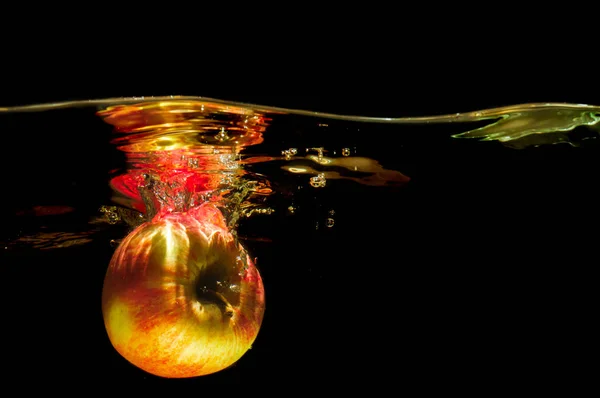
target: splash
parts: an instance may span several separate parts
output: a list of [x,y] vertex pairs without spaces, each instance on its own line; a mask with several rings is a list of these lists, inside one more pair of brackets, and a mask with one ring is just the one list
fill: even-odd
[[183,211],[206,200],[219,201],[223,196],[241,188],[241,178],[245,173],[239,162],[239,154],[244,147],[262,143],[262,134],[270,120],[260,113],[245,108],[225,106],[208,102],[188,101],[166,101],[112,106],[97,113],[108,123],[113,125],[118,136],[112,141],[118,149],[126,153],[128,164],[127,172],[113,178],[110,183],[116,194],[114,201],[152,216],[158,211]]
[[584,105],[577,106],[566,104],[548,104],[540,105],[533,104],[525,106],[501,108],[478,112],[473,117],[473,121],[488,120],[497,120],[497,121],[480,128],[454,135],[455,138],[474,138],[486,141],[498,141],[517,148],[546,144],[565,143],[575,144],[566,133],[582,126],[593,128],[597,126],[600,121],[600,107],[592,107]]

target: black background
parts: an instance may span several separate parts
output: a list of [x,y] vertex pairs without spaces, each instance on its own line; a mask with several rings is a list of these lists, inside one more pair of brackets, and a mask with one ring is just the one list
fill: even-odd
[[[266,264],[285,258],[290,262],[265,271],[270,306],[256,346],[234,367],[211,377],[184,381],[158,379],[138,371],[112,351],[94,304],[110,252],[98,246],[94,252],[107,254],[89,259],[89,247],[72,250],[68,260],[62,255],[28,258],[33,272],[25,279],[23,271],[5,270],[3,279],[13,286],[7,293],[3,338],[9,370],[3,377],[6,382],[26,375],[51,387],[66,388],[76,381],[88,382],[87,387],[105,384],[200,389],[205,385],[242,383],[256,390],[287,382],[285,390],[324,383],[331,386],[414,387],[486,386],[571,384],[586,378],[585,362],[589,349],[590,319],[595,317],[592,271],[596,263],[597,196],[595,186],[598,174],[597,151],[516,155],[507,164],[505,156],[483,158],[423,151],[425,155],[451,166],[447,172],[472,168],[471,178],[462,183],[439,177],[439,168],[432,167],[427,174],[437,182],[403,198],[402,206],[381,196],[356,197],[338,206],[338,211],[349,215],[357,205],[373,210],[355,213],[354,226],[334,237],[311,236],[309,251],[305,239],[309,226],[299,222],[297,240],[287,236],[260,250]],[[424,58],[410,53],[404,57],[343,54],[324,56],[264,56],[253,62],[222,62],[219,58],[201,61],[177,60],[164,69],[128,57],[101,57],[101,68],[94,57],[53,68],[52,58],[46,57],[27,73],[27,63],[12,64],[7,56],[0,106],[67,100],[126,96],[193,95],[321,111],[380,116],[403,116],[459,112],[527,102],[567,102],[600,104],[597,80],[574,67],[568,70],[548,59],[541,67],[536,57],[519,57],[518,62],[500,61],[492,54],[474,56],[444,52]],[[63,309],[57,317],[36,315],[35,305],[58,305]],[[4,170],[12,166],[13,145],[25,143],[14,138],[5,142]],[[44,281],[55,281],[57,271],[66,282],[62,288],[49,288]],[[47,175],[31,167],[40,180],[40,189],[50,189]],[[387,212],[383,220],[375,209],[402,207],[411,211]],[[350,263],[352,271],[365,273],[360,279],[338,265]],[[30,311],[24,313],[16,295],[24,295]],[[5,180],[5,198],[17,176]],[[101,160],[102,147],[86,156]],[[353,332],[357,323],[369,325],[358,335]],[[309,274],[307,264],[313,262],[318,274]],[[17,197],[21,200],[34,192],[25,190]],[[99,178],[105,164],[99,163],[96,171]],[[475,189],[467,181],[481,181]],[[19,264],[3,260],[2,266]],[[504,181],[506,174],[517,179]]]

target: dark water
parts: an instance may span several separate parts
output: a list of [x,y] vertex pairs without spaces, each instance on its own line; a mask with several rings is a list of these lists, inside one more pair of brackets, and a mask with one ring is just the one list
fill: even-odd
[[459,140],[451,136],[472,129],[476,124],[399,126],[324,120],[298,116],[276,116],[264,136],[264,143],[244,149],[248,156],[277,156],[286,148],[324,147],[331,154],[348,147],[354,155],[377,160],[383,167],[410,177],[410,183],[375,187],[343,179],[328,180],[325,188],[310,187],[308,175],[285,172],[285,160],[249,165],[247,170],[267,176],[274,191],[265,202],[275,213],[242,219],[238,231],[264,278],[267,304],[263,325],[253,347],[234,366],[213,375],[184,380],[160,379],[132,366],[113,349],[104,329],[100,303],[104,275],[115,247],[110,241],[122,239],[128,232],[127,224],[89,223],[102,216],[98,208],[113,204],[108,184],[110,171],[125,167],[125,157],[110,144],[113,129],[87,109],[0,115],[4,151],[13,155],[3,157],[2,225],[0,229],[3,315],[1,338],[4,343],[3,360],[10,364],[1,379],[9,381],[26,375],[54,386],[69,386],[73,380],[107,384],[190,387],[241,382],[261,386],[277,381],[292,386],[356,384],[398,388],[525,382],[531,385],[584,378],[592,371],[583,364],[590,350],[597,293],[595,286],[597,234],[600,216],[597,182],[600,171],[600,145],[592,139],[577,147],[567,144],[510,148],[497,141]]

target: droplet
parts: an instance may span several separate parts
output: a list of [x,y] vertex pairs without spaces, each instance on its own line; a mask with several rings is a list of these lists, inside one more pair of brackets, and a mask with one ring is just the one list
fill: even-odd
[[331,216],[335,215],[335,211],[336,210],[332,209],[330,210],[329,210],[328,214]]
[[219,133],[218,133],[216,137],[218,141],[222,142],[228,140],[229,138],[226,131],[224,127],[221,127],[221,129]]
[[347,157],[348,156],[350,155],[350,148],[343,148],[342,151],[342,155]]
[[328,218],[326,221],[326,226],[329,228],[333,227],[335,222],[336,221],[332,218]]
[[325,187],[326,183],[326,179],[324,173],[321,173],[316,176],[310,178],[310,185],[316,188],[318,188]]

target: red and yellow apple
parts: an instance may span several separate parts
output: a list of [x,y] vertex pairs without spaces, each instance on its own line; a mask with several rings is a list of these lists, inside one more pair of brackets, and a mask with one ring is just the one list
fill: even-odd
[[114,253],[105,277],[102,298],[102,310],[109,339],[117,351],[132,364],[154,375],[173,378],[193,377],[214,373],[232,365],[245,354],[256,338],[263,318],[265,303],[263,283],[258,271],[244,249],[234,238],[228,229],[222,213],[215,207],[207,203],[184,212],[160,214],[133,230],[121,243]]

